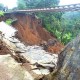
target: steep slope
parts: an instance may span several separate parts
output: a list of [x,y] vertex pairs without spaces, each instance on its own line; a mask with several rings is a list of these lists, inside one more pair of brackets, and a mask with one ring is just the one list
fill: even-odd
[[29,15],[21,13],[16,13],[15,12],[14,17],[18,20],[12,23],[12,25],[19,31],[16,33],[16,37],[17,37],[22,41],[30,45],[41,45],[45,47],[45,49],[51,52],[55,53],[59,53],[63,47],[63,45],[58,41],[56,39],[53,34],[53,37],[48,31],[44,29],[42,25],[42,22],[39,18],[38,20],[34,14],[31,15],[27,14]]
[[[16,30],[12,27],[8,25],[4,22],[0,22],[0,42],[1,40],[0,45],[0,71],[3,73],[1,74],[0,75],[0,79],[3,80],[15,80],[13,79],[18,80],[35,80],[36,77],[37,79],[43,76],[43,74],[47,75],[48,74],[56,68],[57,61],[58,57],[58,54],[54,54],[50,55],[48,51],[47,53],[45,50],[44,51],[42,47],[36,45],[30,46],[25,46],[24,44],[14,37],[15,35]],[[10,30],[10,35],[9,33]],[[48,69],[50,68],[51,70]],[[8,76],[7,74],[8,71]],[[7,27],[7,31],[6,29]],[[16,71],[17,69],[17,73]],[[5,78],[4,76],[5,74]],[[6,77],[7,75],[7,79]]]
[[18,29],[19,33],[18,31],[18,36],[24,41],[30,44],[40,44],[43,40],[47,41],[49,41],[47,40],[52,38],[52,36],[50,36],[48,32],[42,28],[42,25],[40,24],[40,20],[35,18],[35,16],[33,15],[26,15],[20,14],[16,14],[15,17],[19,20],[14,24],[13,25],[14,27]]

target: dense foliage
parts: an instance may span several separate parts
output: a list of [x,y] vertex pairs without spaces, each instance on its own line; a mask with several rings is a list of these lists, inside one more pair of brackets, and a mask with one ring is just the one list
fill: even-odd
[[18,8],[21,9],[25,8],[23,9],[28,8],[28,9],[31,8],[41,8],[52,7],[56,5],[58,5],[59,1],[60,0],[18,0]]
[[[12,25],[10,24],[14,21],[11,19],[7,19],[5,22],[9,25]],[[4,17],[4,11],[0,11],[0,17]]]
[[4,16],[4,12],[2,11],[0,11],[0,17],[3,16]]
[[[79,17],[80,13],[78,12],[73,12],[75,13],[71,12],[70,13],[66,13],[56,12],[58,13],[54,12],[47,12],[43,13],[39,12],[40,13],[35,13],[38,17],[42,19],[44,27],[50,32],[55,35],[56,35],[59,40],[63,43],[66,44],[77,35],[80,31],[79,32],[80,26],[80,22],[79,24],[80,20],[80,15]],[[57,6],[59,4],[59,0],[18,0],[18,9],[25,9],[40,8],[54,7]],[[76,15],[73,15],[74,14]],[[68,15],[70,16],[67,16]]]
[[4,9],[4,5],[0,3],[0,10],[3,10]]
[[10,24],[14,21],[11,19],[7,19],[5,22],[9,25],[12,25]]

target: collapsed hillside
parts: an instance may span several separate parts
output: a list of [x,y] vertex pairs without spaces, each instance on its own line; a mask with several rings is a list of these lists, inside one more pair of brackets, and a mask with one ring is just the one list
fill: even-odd
[[[0,79],[3,80],[38,80],[79,80],[80,78],[80,36],[78,36],[71,42],[67,45],[65,47],[61,53],[60,52],[63,47],[63,45],[52,36],[51,36],[49,32],[48,32],[42,27],[38,27],[40,26],[35,27],[36,25],[35,23],[34,28],[32,28],[29,26],[30,22],[28,22],[28,27],[25,21],[26,19],[26,17],[31,19],[33,18],[29,15],[25,15],[27,16],[23,18],[22,16],[24,16],[21,14],[19,15],[15,15],[17,20],[18,21],[13,22],[13,24],[16,29],[15,29],[11,26],[8,25],[3,22],[0,22],[0,73]],[[47,47],[48,50],[49,48],[53,50],[53,52],[57,53],[58,52],[61,54],[57,55],[59,54],[50,54],[50,52],[45,52],[47,51],[43,50],[43,47],[36,45],[41,45]],[[46,38],[47,35],[43,36],[43,32],[44,34],[48,34],[48,37]],[[23,42],[27,43],[28,45],[29,46],[24,45]],[[31,21],[34,23],[34,21],[36,22],[35,20]],[[17,34],[15,38],[15,33]],[[21,21],[18,20],[20,19]],[[15,32],[18,31],[17,33]],[[38,32],[40,31],[41,33]],[[34,35],[33,33],[34,31]],[[38,41],[39,39],[39,43]],[[59,47],[59,51],[58,49]],[[44,37],[41,37],[42,36]],[[31,41],[28,41],[29,40]]]
[[[0,23],[0,27],[1,35],[0,33],[1,38],[0,39],[4,45],[1,45],[0,47],[2,46],[1,50],[0,50],[2,54],[0,56],[1,63],[3,63],[3,65],[0,65],[1,70],[3,71],[3,75],[0,74],[1,78],[6,73],[8,72],[8,76],[7,74],[9,80],[13,79],[14,80],[13,77],[16,79],[18,80],[21,79],[25,80],[29,79],[32,80],[39,79],[43,77],[43,75],[46,75],[50,73],[55,70],[55,69],[57,65],[58,54],[51,54],[54,53],[60,53],[60,52],[63,48],[64,47],[56,38],[43,28],[41,21],[41,20],[36,18],[35,15],[29,15],[22,13],[17,13],[13,14],[9,13],[8,15],[5,15],[5,17],[3,17],[0,19],[5,21],[6,19],[10,18],[14,20],[15,20],[12,24],[12,26],[6,25],[3,21],[1,22]],[[17,74],[20,74],[15,76],[17,77],[14,77],[16,73]],[[23,76],[22,75],[28,75],[27,77]],[[15,73],[16,69],[18,71],[20,71]],[[6,68],[3,66],[7,66]],[[20,78],[19,75],[21,75],[21,76]],[[5,56],[2,55],[5,54]],[[5,72],[4,70],[5,68]],[[3,77],[2,79],[4,79]],[[24,45],[25,44],[27,45]],[[49,52],[46,52],[47,51]],[[10,76],[11,75],[13,76]]]
[[[36,45],[30,46],[29,45],[27,46],[23,44],[20,40],[14,37],[17,30],[11,26],[7,25],[6,23],[2,21],[1,23],[0,21],[0,42],[1,40],[0,47],[1,47],[0,52],[1,52],[0,55],[0,68],[1,72],[2,72],[4,73],[0,74],[0,79],[3,80],[7,80],[5,79],[12,80],[34,80],[39,79],[43,77],[43,75],[46,75],[53,71],[56,67],[57,64],[58,54],[52,54],[52,55],[48,52],[47,52],[44,50],[42,49],[44,48]],[[6,75],[5,77],[2,76]],[[6,76],[8,76],[7,79]],[[17,69],[17,73],[16,71]],[[7,74],[8,71],[8,75]]]
[[26,44],[33,45],[39,45],[43,46],[45,50],[55,53],[60,53],[61,49],[62,51],[63,46],[55,37],[55,36],[51,34],[42,26],[42,22],[41,19],[35,18],[37,17],[33,14],[31,15],[29,14],[20,13],[16,13],[12,16],[10,16],[14,18],[13,19],[15,18],[17,20],[13,22],[12,25],[13,26],[19,31],[16,33],[16,37],[20,39],[18,40],[20,40],[26,43]]

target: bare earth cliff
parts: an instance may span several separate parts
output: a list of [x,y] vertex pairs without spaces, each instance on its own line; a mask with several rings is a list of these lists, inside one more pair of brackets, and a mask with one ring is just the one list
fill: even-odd
[[[75,39],[68,43],[65,47],[56,39],[54,35],[52,35],[47,31],[46,31],[42,25],[42,21],[40,19],[36,18],[36,16],[32,14],[33,15],[21,13],[8,13],[4,15],[6,16],[5,17],[1,17],[0,20],[3,22],[0,22],[0,80],[80,80],[80,36],[78,35]],[[13,20],[12,26],[7,25],[4,21],[8,18],[11,18],[15,20],[14,22]]]
[[35,15],[31,14],[33,15],[29,15],[28,13],[28,15],[20,13],[17,13],[13,16],[18,20],[16,21],[12,24],[18,31],[16,37],[17,37],[22,41],[30,45],[41,45],[45,47],[45,49],[49,51],[54,53],[58,53],[62,50],[63,46],[58,40],[57,42],[57,39],[53,36],[55,35],[51,35],[42,25],[42,21],[41,20],[36,18]]

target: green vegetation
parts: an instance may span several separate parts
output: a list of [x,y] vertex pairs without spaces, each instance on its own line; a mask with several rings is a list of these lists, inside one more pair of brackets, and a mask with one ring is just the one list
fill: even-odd
[[[4,8],[2,4],[0,4],[0,17],[4,17],[4,11],[2,9]],[[7,19],[5,22],[9,25],[12,25],[10,24],[14,21],[11,19]]]
[[25,0],[18,0],[18,9],[26,9],[27,6],[26,5]]
[[4,16],[4,12],[2,11],[0,11],[0,16]]
[[9,25],[12,25],[10,24],[14,21],[11,19],[7,19],[5,22]]
[[[43,13],[39,12],[40,13],[35,13],[38,17],[42,19],[44,27],[50,32],[55,35],[56,35],[59,40],[63,43],[66,44],[75,37],[76,37],[76,35],[80,32],[79,28],[80,30],[80,13],[78,12],[67,12],[63,13],[59,12],[49,12],[45,13],[47,12]],[[59,4],[59,0],[18,0],[18,9],[25,9],[40,8],[54,7],[57,6]]]
[[0,16],[4,16],[4,13],[3,8],[4,10],[4,5],[0,3]]
[[4,7],[4,5],[0,3],[0,10],[3,11]]

